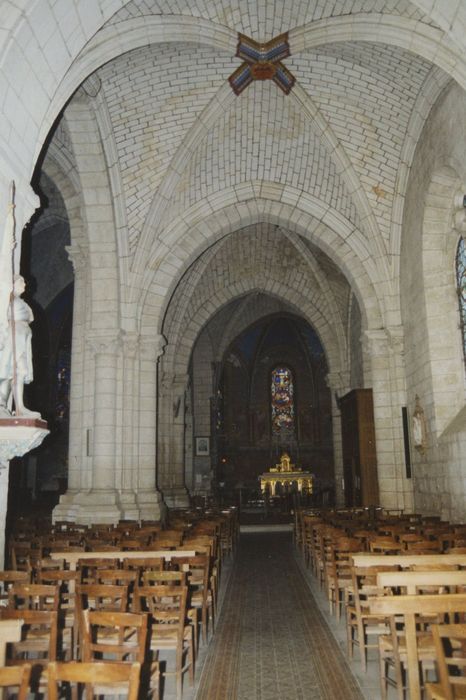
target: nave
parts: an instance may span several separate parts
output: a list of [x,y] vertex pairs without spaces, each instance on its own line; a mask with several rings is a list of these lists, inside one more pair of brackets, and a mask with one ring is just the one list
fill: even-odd
[[215,634],[210,644],[202,670],[198,669],[199,683],[194,700],[281,700],[285,698],[289,700],[360,700],[364,697],[334,634],[328,624],[328,607],[317,589],[314,597],[310,588],[313,584],[309,574],[301,565],[300,557],[292,542],[291,533],[276,532],[242,533],[226,588]]

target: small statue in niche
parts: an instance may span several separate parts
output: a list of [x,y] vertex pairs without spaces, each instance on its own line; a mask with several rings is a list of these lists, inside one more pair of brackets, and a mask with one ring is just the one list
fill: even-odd
[[13,399],[15,407],[15,415],[32,418],[40,418],[40,414],[25,408],[23,399],[24,385],[33,381],[33,374],[31,341],[32,333],[29,325],[33,320],[33,314],[31,308],[21,297],[25,290],[25,281],[21,275],[15,275],[13,284],[13,288],[6,311],[2,310],[8,322],[2,324],[2,332],[0,338],[0,417],[10,417]]
[[420,403],[419,396],[416,394],[415,401],[415,406],[412,417],[412,432],[414,447],[419,451],[421,455],[425,455],[427,447],[427,436],[426,421],[424,411]]

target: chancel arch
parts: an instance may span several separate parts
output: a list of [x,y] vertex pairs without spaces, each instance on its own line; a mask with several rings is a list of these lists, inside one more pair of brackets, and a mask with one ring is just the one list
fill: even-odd
[[[332,421],[336,502],[341,464],[338,399],[352,388],[373,389],[381,505],[434,511],[439,489],[442,515],[460,517],[466,501],[451,485],[462,482],[462,457],[465,447],[464,364],[462,360],[454,277],[454,253],[461,230],[466,177],[464,124],[466,76],[463,8],[459,2],[397,0],[320,3],[297,0],[290,5],[233,1],[227,14],[224,1],[177,3],[115,0],[50,4],[20,0],[8,9],[0,44],[4,81],[0,151],[1,205],[6,213],[8,184],[16,180],[18,237],[36,201],[29,180],[42,200],[41,218],[34,221],[36,242],[58,208],[52,189],[59,188],[70,236],[53,265],[63,262],[60,273],[74,274],[73,359],[68,489],[55,517],[88,519],[98,510],[109,520],[162,514],[160,488],[172,503],[187,504],[196,484],[197,466],[213,462],[196,451],[195,437],[213,437],[209,399],[215,400],[221,368],[241,335],[275,317],[308,324],[324,348]],[[238,31],[265,41],[287,31],[291,51],[285,63],[297,82],[286,96],[271,80],[255,81],[237,96],[227,80],[240,63],[235,55]],[[427,417],[427,458],[414,451],[412,481],[405,474],[400,408],[412,409],[417,395]],[[210,378],[202,387],[203,415],[199,424],[193,367],[199,360]],[[36,268],[44,278],[47,266],[38,258]],[[232,351],[246,373],[245,358]]]

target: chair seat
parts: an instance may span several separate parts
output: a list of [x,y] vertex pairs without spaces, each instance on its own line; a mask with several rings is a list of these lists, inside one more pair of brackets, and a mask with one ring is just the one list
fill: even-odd
[[[163,648],[166,649],[171,649],[176,647],[178,638],[177,630],[173,629],[170,629],[170,625],[153,625],[152,630],[151,649],[154,650]],[[184,640],[190,642],[192,641],[193,631],[191,625],[186,625],[184,629]]]
[[[421,660],[423,655],[428,656],[429,660],[435,656],[435,648],[433,639],[430,633],[418,633],[417,638],[417,643],[418,653]],[[393,650],[393,643],[390,635],[382,635],[379,640],[380,644],[380,648],[382,652],[389,652]],[[401,657],[406,657],[407,653],[406,642],[406,638],[402,635],[397,638],[398,642],[398,650]]]

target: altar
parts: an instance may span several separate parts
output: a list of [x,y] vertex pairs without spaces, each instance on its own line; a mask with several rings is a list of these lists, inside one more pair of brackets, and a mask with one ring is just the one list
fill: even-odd
[[259,477],[262,493],[271,496],[277,496],[277,486],[283,489],[282,493],[287,493],[294,492],[312,494],[313,490],[313,477],[312,473],[305,471],[291,463],[291,458],[287,453],[283,453],[278,464],[273,467],[267,472],[263,473]]

